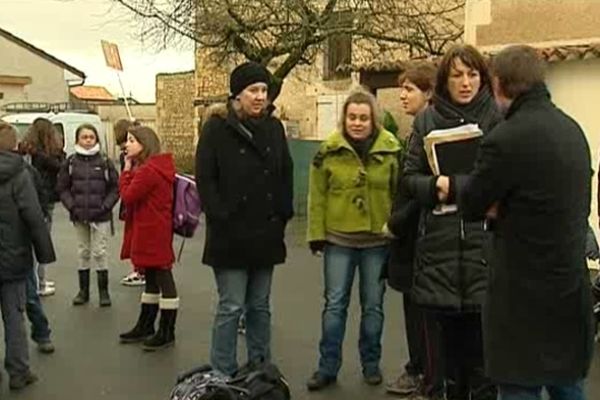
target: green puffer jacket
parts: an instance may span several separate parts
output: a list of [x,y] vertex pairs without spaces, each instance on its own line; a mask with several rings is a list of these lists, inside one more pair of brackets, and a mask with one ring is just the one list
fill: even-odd
[[365,164],[341,133],[335,131],[321,146],[313,160],[310,171],[308,206],[308,241],[325,240],[327,231],[333,231],[347,233],[363,232],[380,233],[390,214],[398,176],[398,153],[400,149],[399,142],[393,134],[381,129],[370,150]]

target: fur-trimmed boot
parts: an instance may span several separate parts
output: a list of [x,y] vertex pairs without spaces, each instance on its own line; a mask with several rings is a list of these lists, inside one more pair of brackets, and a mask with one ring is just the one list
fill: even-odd
[[141,307],[139,316],[136,325],[130,331],[120,334],[120,339],[121,343],[134,343],[143,341],[155,333],[154,325],[158,313],[160,294],[144,293],[141,295]]
[[160,309],[161,313],[158,331],[151,337],[145,340],[143,346],[144,350],[149,351],[154,351],[174,345],[175,339],[174,333],[179,303],[179,298],[160,298]]

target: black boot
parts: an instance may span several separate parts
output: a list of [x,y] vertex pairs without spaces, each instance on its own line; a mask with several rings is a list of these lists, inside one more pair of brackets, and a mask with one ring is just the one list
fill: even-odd
[[111,301],[108,289],[108,270],[98,270],[97,273],[98,288],[99,294],[99,303],[100,307],[106,307],[111,306]]
[[90,270],[78,270],[79,282],[79,291],[75,298],[72,300],[73,305],[83,305],[89,301],[89,292]]
[[120,335],[120,341],[123,343],[134,343],[142,341],[153,335],[155,331],[154,329],[154,325],[158,311],[159,306],[158,302],[159,298],[159,294],[154,294],[142,293],[142,301],[140,313],[135,327],[131,330]]
[[[174,332],[177,314],[177,308],[175,306],[169,309],[165,308],[161,308],[161,314],[158,331],[151,337],[145,340],[143,346],[144,350],[149,351],[153,351],[168,347],[173,345],[175,341],[175,337]],[[178,299],[166,299],[174,304],[178,304]],[[165,300],[161,298],[161,302]]]

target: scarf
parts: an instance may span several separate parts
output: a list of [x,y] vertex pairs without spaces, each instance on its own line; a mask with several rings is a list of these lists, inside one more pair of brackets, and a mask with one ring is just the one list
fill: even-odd
[[83,156],[93,156],[99,153],[100,151],[100,144],[96,142],[96,145],[90,149],[88,151],[84,148],[77,144],[74,147],[76,153]]

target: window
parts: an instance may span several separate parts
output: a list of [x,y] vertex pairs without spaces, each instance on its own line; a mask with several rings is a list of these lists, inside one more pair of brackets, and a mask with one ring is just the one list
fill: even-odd
[[[338,68],[342,66],[350,66],[352,59],[352,35],[349,33],[340,33],[327,38],[324,48],[324,79],[327,80],[350,78],[350,70],[347,68],[341,71]],[[338,12],[333,17],[331,23],[337,27],[352,26],[352,14],[348,12]]]

